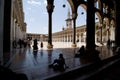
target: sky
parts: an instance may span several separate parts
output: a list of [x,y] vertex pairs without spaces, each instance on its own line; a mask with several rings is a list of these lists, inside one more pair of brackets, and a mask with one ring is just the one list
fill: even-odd
[[[47,0],[23,0],[23,8],[25,19],[26,24],[27,22],[27,33],[31,33],[44,34],[48,34],[48,15],[46,7],[47,5]],[[71,9],[69,3],[68,4],[67,0],[54,0],[54,6],[55,4],[54,10],[52,14],[52,30],[53,34],[55,32],[62,31],[62,28],[65,27],[66,27],[66,23],[65,19],[67,19],[67,14],[69,9],[71,13]],[[76,26],[86,25],[86,11],[80,6],[78,9],[78,16],[76,22]],[[63,7],[64,3],[67,6]],[[83,12],[85,14],[80,14]]]

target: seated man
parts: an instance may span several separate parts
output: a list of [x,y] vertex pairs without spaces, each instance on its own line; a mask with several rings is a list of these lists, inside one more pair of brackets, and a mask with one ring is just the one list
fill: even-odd
[[81,55],[85,54],[85,47],[82,45],[80,49],[78,51],[80,54]]
[[54,60],[54,62],[48,67],[51,67],[55,70],[64,70],[64,66],[66,66],[64,56],[63,58],[63,54],[59,54],[59,58]]

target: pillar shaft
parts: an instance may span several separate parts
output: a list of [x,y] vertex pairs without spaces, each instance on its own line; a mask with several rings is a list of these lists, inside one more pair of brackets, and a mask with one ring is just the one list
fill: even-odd
[[73,44],[76,44],[76,19],[73,19]]
[[0,63],[2,66],[3,62],[3,39],[4,41],[3,36],[3,28],[4,16],[4,0],[0,0],[0,16],[1,14],[0,23]]
[[49,14],[48,27],[48,42],[51,46],[52,44],[52,13],[47,13]]
[[72,36],[73,40],[72,39],[73,42],[72,47],[76,47],[77,46],[76,43],[76,23],[77,13],[77,9],[75,13],[74,11],[72,14],[73,24],[73,38]]
[[119,0],[116,0],[116,23],[115,36],[115,42],[116,46],[120,46],[120,21],[119,23],[120,19],[120,13],[119,15],[120,11],[120,4],[119,6],[120,2]]
[[48,15],[48,44],[47,48],[49,49],[53,47],[52,42],[52,14],[54,7],[54,0],[47,0],[47,5],[48,3],[47,7]]
[[102,32],[103,28],[102,29],[103,25],[103,16],[100,20],[100,43],[103,44],[102,40],[102,36],[103,30]]
[[3,28],[4,32],[4,36],[3,47],[3,53],[4,51],[3,58],[4,56],[3,60],[4,58],[4,63],[5,63],[9,60],[10,56],[10,49],[11,43],[10,45],[11,41],[10,43],[11,36],[10,38],[11,30],[11,2],[13,1],[9,0],[5,0],[4,7],[4,20],[3,25],[4,23],[4,30]]
[[94,0],[87,0],[87,26],[86,30],[87,28],[87,33],[86,44],[86,48],[89,49],[95,49],[95,17],[94,4]]

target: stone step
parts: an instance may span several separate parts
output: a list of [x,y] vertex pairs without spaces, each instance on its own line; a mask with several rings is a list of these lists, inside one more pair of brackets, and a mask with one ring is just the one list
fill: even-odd
[[46,80],[75,80],[76,79],[81,80],[88,79],[89,80],[89,78],[95,77],[93,76],[99,73],[99,72],[105,70],[105,69],[119,61],[119,59],[120,55],[113,55],[115,56],[102,60],[92,63],[84,65],[85,66],[75,68],[65,72],[65,73],[53,75],[52,76],[48,76],[48,77],[44,79]]

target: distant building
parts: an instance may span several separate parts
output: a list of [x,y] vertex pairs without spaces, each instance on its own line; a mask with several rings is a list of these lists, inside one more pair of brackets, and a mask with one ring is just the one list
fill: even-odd
[[[24,21],[24,15],[23,8],[23,4],[22,0],[11,0],[11,5],[12,3],[11,10],[11,24],[10,22],[11,26],[10,33],[10,38],[11,36],[10,40],[11,44],[10,42],[11,45],[13,41],[15,40],[18,41],[20,39],[26,39],[26,34],[27,26],[26,28],[27,25]],[[11,48],[14,46],[10,45],[11,47],[9,48],[13,49]]]
[[[62,28],[62,31],[56,32],[52,34],[52,41],[55,42],[72,42],[73,40],[73,31],[72,22],[72,18],[70,16],[70,12],[68,9],[68,13],[66,21],[65,19],[66,23],[66,26]],[[106,25],[104,24],[102,28],[102,31],[101,33],[100,23],[98,22],[96,22],[95,27],[95,42],[99,42],[101,41],[101,37],[102,36],[102,40],[103,44],[104,42],[106,43],[109,37],[111,40],[115,40],[115,34],[114,30],[115,32],[115,28],[116,27],[112,26],[108,29]],[[84,26],[77,26],[76,29],[76,41],[79,42],[77,41],[82,42],[86,42],[86,25],[82,25]],[[44,41],[48,41],[48,35],[46,34],[39,34],[27,33],[27,37],[31,37],[32,39],[32,40],[36,38],[36,39]],[[102,33],[103,34],[102,35],[100,34]],[[107,20],[106,21],[107,23]]]
[[28,37],[26,38],[32,40],[36,39],[40,41],[48,41],[48,35],[44,34],[39,34],[31,33],[27,33],[26,37]]
[[68,13],[66,21],[65,19],[66,23],[66,28],[64,29],[72,29],[72,19],[70,14],[70,10],[68,10]]
[[12,12],[11,17],[11,37],[12,41],[16,39],[16,40],[21,39],[25,39],[26,37],[26,31],[27,27],[26,29],[27,24],[24,22],[24,15],[23,8],[23,4],[22,0],[12,0],[12,7],[11,14]]

